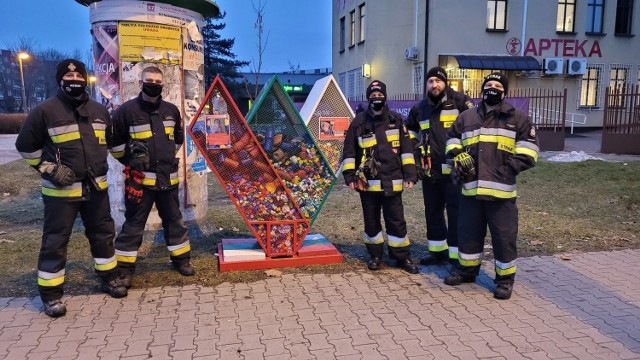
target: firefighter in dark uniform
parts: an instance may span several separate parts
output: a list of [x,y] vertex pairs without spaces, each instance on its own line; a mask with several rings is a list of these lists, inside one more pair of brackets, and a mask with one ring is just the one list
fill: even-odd
[[447,82],[447,75],[444,69],[440,67],[433,67],[427,73],[427,97],[413,107],[410,111],[406,124],[414,144],[418,169],[418,177],[422,179],[422,189],[426,219],[428,254],[419,261],[423,265],[432,265],[448,260],[452,263],[458,263],[458,235],[457,230],[459,186],[454,184],[450,176],[451,169],[446,160],[445,151],[445,145],[447,137],[447,131],[459,114],[475,106],[469,97],[450,88]]
[[94,269],[102,281],[101,290],[118,299],[128,294],[119,279],[114,247],[115,227],[110,212],[109,196],[107,190],[108,150],[111,140],[111,118],[105,107],[89,99],[85,91],[88,79],[85,65],[78,60],[66,59],[57,64],[56,81],[60,87],[57,94],[35,107],[29,114],[16,140],[16,148],[27,162],[42,174],[42,197],[44,205],[44,222],[42,240],[38,261],[38,287],[46,315],[53,317],[64,316],[67,307],[62,302],[68,243],[78,212],[82,218],[94,261]]
[[190,244],[179,207],[178,170],[179,161],[176,157],[178,150],[183,143],[184,137],[180,112],[176,106],[162,99],[163,75],[160,69],[150,65],[142,71],[140,83],[142,90],[137,98],[125,102],[113,114],[114,141],[113,156],[125,165],[125,221],[115,243],[116,253],[122,281],[126,287],[130,287],[135,268],[139,248],[142,242],[145,224],[155,202],[162,223],[165,240],[173,267],[183,276],[192,276],[196,272],[190,262]]
[[538,156],[538,149],[536,131],[527,115],[503,100],[508,90],[508,82],[506,76],[500,73],[494,73],[487,76],[483,83],[482,101],[478,107],[467,111],[460,115],[449,130],[446,151],[454,160],[454,177],[462,183],[462,195],[460,199],[459,226],[459,264],[443,282],[453,286],[468,282],[474,282],[480,269],[487,226],[490,230],[495,261],[496,283],[494,297],[498,299],[510,299],[516,272],[518,217],[518,210],[516,204],[516,176],[521,172],[535,166]]
[[384,240],[380,217],[381,209],[384,217],[387,233],[389,257],[396,260],[397,266],[412,274],[418,273],[418,268],[410,258],[410,242],[407,236],[406,223],[404,217],[402,198],[403,186],[411,190],[416,180],[416,169],[410,139],[400,114],[392,111],[385,105],[386,97],[386,85],[377,79],[368,86],[366,93],[369,100],[369,109],[358,114],[349,126],[344,144],[342,169],[346,184],[352,189],[359,192],[363,211],[365,228],[363,238],[370,256],[368,268],[372,270],[380,269],[384,248]]

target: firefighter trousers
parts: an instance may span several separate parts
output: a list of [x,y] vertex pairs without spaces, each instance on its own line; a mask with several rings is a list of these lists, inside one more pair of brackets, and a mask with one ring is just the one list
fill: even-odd
[[388,242],[389,258],[401,261],[410,257],[410,242],[407,236],[406,224],[403,211],[402,194],[398,193],[391,196],[386,196],[381,192],[360,192],[360,196],[363,213],[365,230],[364,231],[364,241],[371,257],[382,258],[384,251],[384,238],[382,234],[381,216],[381,210],[383,215],[386,228]]
[[121,273],[134,274],[138,251],[142,243],[145,225],[152,208],[155,202],[164,232],[164,239],[170,254],[171,261],[177,264],[187,263],[190,259],[190,245],[187,235],[188,230],[183,221],[179,206],[178,187],[166,190],[154,190],[145,188],[140,203],[125,199],[125,221],[120,232],[115,241],[116,255]]
[[85,234],[89,241],[91,253],[94,260],[94,269],[97,275],[104,281],[111,281],[117,277],[118,271],[114,248],[115,227],[110,212],[109,196],[107,191],[90,191],[87,196],[87,200],[79,201],[69,201],[59,198],[47,196],[43,196],[44,210],[44,222],[42,240],[38,261],[38,289],[43,301],[49,301],[59,299],[63,296],[63,290],[67,257],[67,248],[76,218],[79,213],[85,228]]
[[[458,205],[461,189],[448,178],[434,179],[430,177],[424,177],[422,184],[422,190],[425,209],[425,215],[427,232],[428,248],[429,252],[446,254],[447,249],[449,259],[458,259]],[[445,217],[445,209],[446,211],[446,220]]]
[[477,276],[479,274],[484,245],[484,241],[488,225],[491,235],[492,245],[495,261],[496,276],[495,283],[513,283],[515,278],[517,252],[516,243],[518,227],[518,211],[515,199],[492,201],[477,200],[475,196],[460,196],[459,201],[459,270],[461,274]]

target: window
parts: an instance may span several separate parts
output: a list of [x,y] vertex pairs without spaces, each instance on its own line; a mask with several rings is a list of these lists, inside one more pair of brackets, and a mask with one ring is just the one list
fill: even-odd
[[339,73],[338,78],[338,85],[345,96],[346,96],[346,72],[341,72],[343,73]]
[[340,44],[340,52],[343,52],[345,49],[345,30],[346,32],[345,25],[345,19],[343,16],[340,20],[340,40],[339,38]]
[[355,10],[353,11],[351,11],[349,15],[350,19],[350,37],[349,46],[354,46],[355,44],[355,38],[356,34],[355,25]]
[[574,32],[575,6],[575,0],[558,0],[558,6],[557,19],[556,32],[567,32],[571,33]]
[[423,85],[424,87],[423,78],[423,69],[424,63],[422,62],[418,62],[420,63],[415,63],[413,67],[413,94],[422,94],[423,92]]
[[[630,83],[631,65],[611,64],[610,67],[610,83],[609,81],[610,94],[619,95],[624,94],[626,89],[630,87]],[[624,107],[624,96],[614,96],[612,100],[614,100],[611,104],[611,106],[616,107]]]
[[507,6],[507,0],[487,0],[487,30],[506,30]]
[[603,33],[604,2],[605,0],[589,0],[588,3],[586,33]]
[[632,35],[632,22],[633,6],[634,0],[617,0],[616,16],[615,23],[615,35]]
[[365,39],[365,5],[364,3],[359,6],[359,21],[360,19],[359,26],[359,42],[363,42]]
[[601,86],[603,70],[604,65],[600,64],[591,64],[587,66],[587,71],[581,80],[579,92],[579,108],[600,108],[601,90]]

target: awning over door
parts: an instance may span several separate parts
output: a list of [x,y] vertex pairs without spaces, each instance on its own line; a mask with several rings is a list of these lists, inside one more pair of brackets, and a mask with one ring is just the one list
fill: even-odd
[[529,70],[541,70],[541,66],[535,58],[531,56],[505,56],[483,55],[447,55],[448,58],[454,58],[458,64],[458,68],[469,69],[494,70],[516,70],[520,71]]

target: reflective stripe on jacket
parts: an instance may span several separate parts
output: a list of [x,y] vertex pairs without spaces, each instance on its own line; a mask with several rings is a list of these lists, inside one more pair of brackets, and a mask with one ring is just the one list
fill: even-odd
[[107,190],[106,175],[108,170],[107,157],[109,153],[108,148],[111,143],[111,118],[105,107],[98,103],[90,100],[85,93],[80,101],[71,98],[59,89],[57,95],[46,100],[34,108],[27,117],[16,140],[16,148],[29,165],[37,170],[40,164],[44,161],[55,163],[59,160],[62,164],[72,169],[76,177],[76,183],[68,187],[58,188],[43,178],[42,195],[62,198],[75,199],[82,198],[85,194],[86,187],[81,186],[83,181],[92,183],[95,189],[102,191]]
[[462,193],[467,196],[476,196],[480,199],[486,200],[509,199],[517,197],[516,184],[516,176],[522,171],[535,166],[538,156],[538,150],[536,129],[524,112],[503,101],[498,107],[486,113],[484,103],[472,110],[467,111],[460,115],[449,130],[446,147],[447,155],[452,157],[466,150],[474,159],[476,170],[476,178],[463,184]]
[[184,134],[180,112],[176,106],[162,99],[156,104],[143,101],[141,93],[137,98],[127,101],[116,110],[113,115],[114,141],[112,152],[113,156],[125,165],[129,165],[130,157],[129,143],[131,139],[145,142],[149,151],[150,161],[149,169],[144,169],[145,178],[142,185],[149,188],[162,189],[173,187],[179,183],[178,176],[178,161],[176,157],[177,151],[184,141]]
[[379,191],[389,195],[403,191],[403,181],[416,182],[417,177],[411,142],[407,131],[403,123],[401,115],[389,110],[386,106],[380,115],[375,115],[369,110],[359,113],[350,124],[345,140],[343,150],[343,163],[342,167],[343,175],[347,184],[356,181],[356,171],[365,157],[367,151],[373,151],[373,157],[380,162],[380,171],[376,178],[368,180],[369,187],[367,191]]

